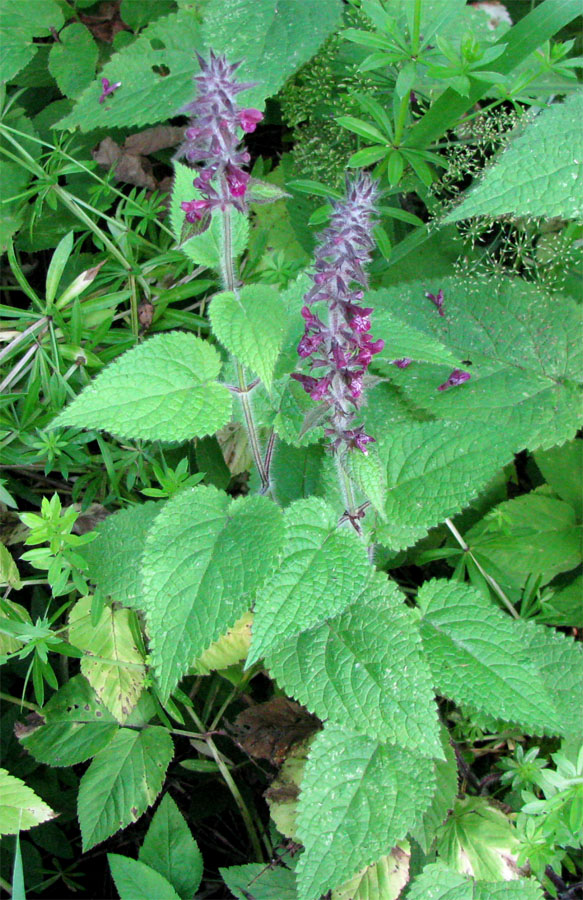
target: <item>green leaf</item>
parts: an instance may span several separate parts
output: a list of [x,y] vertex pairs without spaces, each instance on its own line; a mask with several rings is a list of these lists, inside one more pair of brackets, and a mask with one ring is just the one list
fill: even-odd
[[144,598],[153,660],[163,696],[168,696],[194,659],[239,619],[251,604],[254,592],[261,586],[271,571],[283,541],[283,523],[280,510],[265,497],[249,496],[233,500],[226,494],[207,485],[181,491],[169,501],[154,522],[147,538],[143,569]]
[[382,518],[384,518],[384,509],[387,497],[387,489],[386,466],[382,463],[377,450],[373,446],[366,455],[359,453],[351,453],[349,457],[349,464],[350,474],[359,488]]
[[74,232],[70,231],[60,241],[53,254],[47,271],[45,297],[49,304],[52,304],[56,296],[57,290],[65,267],[72,252],[74,239]]
[[155,518],[163,507],[163,503],[148,502],[127,508],[110,515],[95,530],[99,537],[79,550],[88,565],[86,577],[97,586],[100,594],[108,596],[127,607],[141,608],[141,577],[139,564],[143,553],[147,533]]
[[191,900],[198,888],[202,879],[203,869],[202,855],[185,821],[173,799],[166,793],[153,817],[139,853],[139,861],[153,869],[166,879],[173,887],[182,900]]
[[379,458],[386,467],[387,497],[385,508],[385,523],[377,527],[376,536],[379,541],[396,550],[409,546],[425,535],[429,528],[441,523],[448,517],[460,511],[486,486],[502,466],[512,460],[515,445],[511,434],[475,423],[428,422],[395,427],[379,446]]
[[[583,739],[583,721],[579,704],[573,700],[578,696],[583,679],[583,647],[569,636],[548,627],[521,620],[518,624],[521,630],[521,640],[527,648],[529,658],[540,674],[543,682],[556,707],[561,725],[560,733],[565,736],[576,736]],[[581,606],[581,592],[579,592],[579,605]]]
[[253,614],[248,610],[238,621],[206,649],[193,663],[192,672],[199,675],[209,675],[212,671],[226,669],[239,663],[246,658],[250,645]]
[[580,520],[582,515],[581,498],[583,494],[583,470],[581,464],[583,457],[583,440],[578,438],[562,446],[543,451],[539,451],[534,454],[535,461],[546,481],[560,497],[571,505]]
[[326,38],[339,25],[342,8],[338,0],[309,0],[300,4],[295,0],[262,0],[261,4],[253,0],[231,0],[226,4],[221,0],[210,0],[205,7],[203,33],[205,45],[216,53],[224,53],[229,61],[244,61],[235,76],[242,81],[257,83],[243,95],[245,105],[261,107],[265,98],[273,96],[290,76],[313,56]]
[[527,124],[521,134],[511,141],[494,165],[488,168],[478,184],[472,188],[459,206],[445,218],[444,222],[453,222],[479,215],[497,216],[506,214],[570,218],[583,218],[583,159],[578,157],[575,148],[581,146],[580,124],[583,117],[583,89],[575,90],[563,103],[552,105]]
[[409,879],[410,846],[406,840],[398,843],[389,854],[382,857],[376,862],[361,871],[347,882],[334,890],[331,896],[331,900],[398,900],[402,891]]
[[319,445],[298,448],[287,444],[280,440],[276,442],[270,469],[270,478],[274,499],[281,507],[285,507],[295,500],[308,498],[315,493],[319,480],[325,452],[323,447]]
[[435,791],[430,805],[425,812],[419,825],[412,832],[412,836],[420,846],[424,853],[428,854],[438,829],[444,821],[448,813],[453,807],[458,790],[458,770],[456,757],[449,741],[449,735],[443,726],[441,730],[442,746],[446,756],[444,760],[435,760]]
[[[100,72],[100,76],[82,92],[73,111],[58,123],[59,128],[72,129],[77,125],[85,132],[100,128],[139,126],[162,121],[177,114],[183,106],[193,99],[196,90],[191,79],[199,70],[193,49],[201,47],[200,27],[196,10],[187,8],[160,19],[147,27],[137,39],[112,56]],[[121,82],[121,86],[101,104],[99,100],[102,92],[101,77],[106,77],[112,83]]]
[[430,673],[422,654],[422,645],[412,617],[395,585],[387,581],[386,576],[380,574],[344,612],[290,638],[279,648],[266,654],[265,661],[271,674],[285,691],[321,718],[376,739],[393,742],[422,756],[441,756],[442,752]]
[[529,576],[540,580],[540,585],[545,585],[558,574],[574,568],[582,561],[581,526],[576,525],[574,509],[566,502],[535,491],[502,503],[490,510],[486,516],[465,534],[465,539],[480,563],[492,577],[502,585],[521,590]]
[[516,862],[519,846],[519,842],[514,829],[506,815],[501,810],[491,806],[485,797],[466,797],[455,801],[453,811],[441,830],[437,845],[438,854],[445,864],[457,871],[488,882],[509,880],[517,876],[518,870]]
[[10,552],[4,544],[0,544],[0,585],[7,585],[17,590],[21,590],[22,584],[17,566]]
[[579,575],[566,585],[555,590],[550,597],[546,595],[543,599],[541,612],[537,616],[537,622],[549,625],[583,628],[583,604],[580,600],[583,596],[583,576]]
[[416,825],[430,802],[434,787],[434,774],[432,760],[419,758],[399,748],[382,744],[337,725],[327,724],[314,740],[302,782],[298,813],[298,839],[306,847],[297,867],[299,900],[312,900],[330,888],[337,887],[364,867],[375,862],[384,855]]
[[[170,204],[170,224],[182,251],[197,264],[216,269],[221,271],[225,254],[223,223],[223,216],[218,210],[212,214],[209,226],[204,232],[183,240],[183,231],[185,224],[185,214],[181,207],[181,202],[199,198],[203,195],[193,187],[193,180],[196,175],[196,171],[176,161],[173,168],[175,173]],[[232,209],[231,214],[231,226],[232,230],[231,249],[234,258],[240,256],[246,248],[249,234],[248,217]]]
[[211,433],[223,427],[229,419],[231,411],[231,398],[227,389],[214,381],[221,369],[221,360],[216,350],[206,341],[187,333],[174,332],[158,335],[124,353],[95,378],[54,421],[53,426],[71,425],[110,431],[121,437],[150,440],[181,441]]
[[543,900],[543,893],[539,883],[532,879],[492,882],[476,881],[471,877],[458,873],[439,862],[425,867],[420,875],[415,878],[408,893],[408,900],[469,900]]
[[13,834],[26,830],[54,818],[56,813],[45,803],[20,779],[9,774],[7,770],[0,768],[0,835]]
[[334,615],[346,607],[353,597],[360,593],[371,572],[365,547],[354,531],[338,527],[336,517],[332,509],[321,500],[314,498],[295,502],[284,511],[285,543],[278,567],[256,598],[251,648],[248,660],[249,666],[267,652],[285,643],[298,633],[319,623],[328,616]]
[[143,689],[146,677],[145,661],[136,644],[135,634],[140,631],[135,614],[130,610],[108,606],[103,609],[97,623],[92,626],[91,619],[92,597],[82,597],[69,612],[69,642],[84,652],[80,669],[95,691],[98,697],[120,723],[124,723],[137,703]]
[[[547,448],[572,438],[582,419],[580,385],[583,380],[583,345],[579,339],[582,310],[565,297],[547,295],[541,288],[518,279],[488,279],[449,277],[405,284],[380,290],[367,296],[367,303],[375,308],[374,329],[386,342],[382,360],[403,356],[414,357],[414,351],[394,353],[391,343],[391,331],[383,331],[381,310],[443,344],[459,360],[469,360],[472,364],[456,364],[472,374],[468,383],[441,392],[436,389],[450,376],[450,368],[416,364],[402,371],[381,363],[383,369],[414,404],[428,410],[435,417],[492,422],[497,429],[511,428],[520,438],[520,446]],[[425,292],[437,293],[440,288],[444,293],[444,316],[440,316]]]
[[38,46],[32,42],[35,37],[51,38],[51,26],[58,31],[64,24],[63,14],[58,4],[52,0],[35,0],[34,15],[31,15],[31,9],[19,0],[3,0],[0,4],[0,31],[2,50],[0,65],[0,81],[10,81],[36,54]]
[[166,770],[173,756],[173,744],[170,735],[162,728],[149,726],[142,730],[121,728],[107,747],[99,752],[81,778],[78,797],[78,817],[82,835],[84,852],[138,819],[154,801],[160,792],[164,781]]
[[238,900],[247,900],[251,897],[255,900],[297,900],[296,881],[295,874],[293,870],[279,866],[273,868],[262,863],[254,863],[246,865],[218,869],[227,887]]
[[336,118],[336,122],[340,125],[357,134],[375,143],[379,143],[388,147],[389,142],[389,138],[372,125],[360,119],[350,116],[341,116]]
[[54,43],[50,49],[48,67],[63,94],[68,97],[75,98],[93,82],[99,54],[99,50],[88,28],[84,24],[74,22],[59,33],[59,41]]
[[180,900],[179,896],[167,879],[144,863],[118,854],[109,853],[107,856],[113,878],[121,900],[150,900],[154,897],[158,900]]
[[467,704],[489,715],[518,724],[536,734],[562,734],[560,717],[523,639],[520,627],[470,585],[435,579],[424,584],[417,595],[422,612],[421,635],[436,690],[459,704]]
[[346,165],[351,168],[359,168],[372,165],[387,156],[388,151],[388,147],[379,147],[374,146],[363,148],[352,154]]
[[219,340],[236,359],[259,376],[270,391],[276,361],[283,341],[286,318],[285,308],[276,288],[265,285],[247,285],[242,288],[238,294],[231,292],[221,292],[213,298],[210,309],[210,317],[214,333]]

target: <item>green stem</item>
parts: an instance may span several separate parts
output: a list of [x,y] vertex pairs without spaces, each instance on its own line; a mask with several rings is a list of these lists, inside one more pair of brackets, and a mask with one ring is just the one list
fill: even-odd
[[[204,739],[208,746],[226,784],[230,791],[239,810],[244,823],[257,860],[259,862],[263,862],[263,854],[260,841],[251,815],[239,790],[233,779],[229,770],[218,751],[214,742],[210,736],[205,735]],[[192,708],[186,710],[202,733],[204,731],[204,726]]]
[[416,58],[419,52],[421,11],[422,5],[422,0],[415,0],[413,19],[412,39],[411,43],[413,56]]
[[14,704],[25,708],[38,713],[40,708],[35,704],[24,700],[24,699],[13,696],[4,692],[0,692],[0,699],[5,700]]
[[446,518],[445,523],[453,535],[460,545],[463,551],[468,554],[484,578],[492,589],[500,599],[512,616],[516,619],[520,619],[521,617],[499,584],[484,569],[476,559],[471,550],[451,520],[452,519]]
[[0,886],[4,890],[11,896],[12,896],[12,888],[11,886],[4,878],[0,877]]

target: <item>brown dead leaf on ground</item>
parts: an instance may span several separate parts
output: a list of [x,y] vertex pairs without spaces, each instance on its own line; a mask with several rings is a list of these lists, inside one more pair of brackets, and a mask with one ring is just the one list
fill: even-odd
[[322,727],[320,720],[298,704],[284,697],[276,697],[271,700],[251,707],[238,715],[229,729],[242,749],[252,757],[269,760],[273,765],[280,765],[285,759],[292,746],[303,741]]
[[157,188],[157,183],[152,173],[152,167],[150,161],[145,157],[127,152],[110,138],[106,137],[92,153],[93,158],[98,164],[107,169],[113,168],[116,180],[153,190]]
[[124,150],[129,153],[147,156],[160,150],[175,146],[184,140],[185,126],[179,127],[164,125],[161,125],[146,129],[128,136],[124,143]]
[[79,13],[79,19],[91,32],[95,39],[108,43],[112,43],[115,36],[118,32],[125,30],[132,31],[122,19],[120,13],[120,0],[104,0],[99,6],[97,12],[92,14]]

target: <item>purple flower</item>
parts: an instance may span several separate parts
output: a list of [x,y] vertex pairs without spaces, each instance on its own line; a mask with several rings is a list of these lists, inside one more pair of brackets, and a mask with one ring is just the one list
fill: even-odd
[[247,108],[239,111],[239,122],[241,127],[245,132],[250,133],[254,132],[258,123],[263,120],[264,116],[259,110],[252,108]]
[[[298,346],[298,353],[302,359],[310,359],[311,370],[323,370],[323,378],[296,374],[291,376],[299,381],[312,399],[326,403],[328,409],[326,434],[332,437],[331,444],[333,452],[342,447],[359,449],[366,454],[366,445],[374,439],[364,433],[364,427],[350,428],[351,423],[362,402],[365,372],[374,355],[384,348],[384,340],[374,341],[370,334],[372,308],[360,306],[367,283],[364,267],[368,262],[374,243],[371,236],[377,187],[368,174],[362,173],[346,183],[346,198],[334,202],[329,226],[320,236],[320,242],[316,252],[312,288],[304,295],[305,305],[301,311],[307,328]],[[328,311],[326,324],[311,312],[310,306],[320,302],[325,303]]]
[[226,179],[230,192],[233,197],[241,197],[245,194],[250,177],[249,174],[238,167],[228,164],[226,168]]
[[425,296],[433,302],[437,309],[440,316],[445,317],[444,305],[444,294],[441,288],[436,295],[429,292],[426,292]]
[[186,214],[185,218],[188,222],[193,223],[201,220],[205,212],[209,210],[210,202],[207,198],[204,200],[199,200],[185,201],[181,203],[181,208]]
[[471,374],[466,371],[458,369],[454,369],[447,380],[437,388],[440,391],[444,391],[454,386],[462,384],[471,378]]
[[404,358],[396,359],[391,361],[391,364],[401,369],[404,369],[411,365],[413,361],[411,358],[405,357]]
[[108,96],[113,94],[121,85],[121,82],[117,82],[112,84],[106,77],[101,77],[102,87],[102,93],[99,99],[99,103],[103,104]]

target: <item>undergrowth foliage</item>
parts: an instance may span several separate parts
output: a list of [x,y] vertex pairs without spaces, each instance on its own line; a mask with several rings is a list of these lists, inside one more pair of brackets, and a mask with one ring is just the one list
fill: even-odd
[[[257,900],[541,899],[580,877],[574,855],[583,838],[583,727],[572,696],[583,679],[580,590],[581,315],[575,298],[515,274],[484,272],[477,254],[459,275],[440,251],[440,234],[458,240],[453,222],[478,216],[560,217],[569,246],[580,237],[582,167],[571,151],[583,97],[560,53],[550,59],[573,93],[523,124],[477,186],[431,231],[424,222],[435,208],[435,168],[448,165],[432,146],[444,129],[454,142],[463,115],[489,90],[522,110],[540,73],[528,56],[577,14],[550,0],[495,42],[484,21],[453,0],[438,15],[429,3],[354,2],[359,26],[343,33],[352,66],[376,75],[357,83],[349,112],[338,123],[369,143],[351,156],[343,188],[289,176],[288,159],[269,173],[242,142],[270,125],[264,103],[341,23],[336,0],[258,3],[209,0],[200,16],[186,5],[150,22],[135,41],[121,46],[63,116],[60,128],[150,124],[181,110],[191,117],[174,143],[172,187],[164,222],[166,245],[153,257],[151,231],[138,234],[103,212],[103,230],[61,184],[54,193],[106,254],[100,264],[68,271],[74,232],[60,239],[49,266],[44,307],[9,243],[9,258],[16,281],[40,312],[5,353],[10,361],[31,333],[80,351],[67,378],[39,370],[35,397],[50,397],[51,412],[32,448],[46,464],[84,472],[94,443],[110,480],[77,507],[44,497],[39,511],[20,513],[23,562],[47,577],[27,580],[2,546],[1,652],[33,688],[32,717],[15,728],[27,765],[0,770],[6,813],[0,822],[6,835],[60,824],[58,790],[46,802],[40,779],[27,779],[37,764],[72,775],[83,854],[103,844],[159,803],[140,836],[137,856],[108,852],[110,872],[120,897],[193,898],[196,894]],[[228,790],[254,862],[222,866],[203,883],[206,861],[179,804],[180,765],[195,779],[214,778]],[[103,300],[129,280],[130,332],[99,358],[112,317],[89,349],[79,296],[97,280]],[[242,751],[279,769],[266,792],[272,823],[241,786],[246,761]],[[49,602],[26,607],[11,596],[29,581],[48,586]],[[194,313],[164,317],[171,302],[205,296]],[[85,528],[82,518],[95,495],[112,506]],[[24,896],[19,842],[14,844],[13,895]],[[133,196],[123,215],[145,202],[150,225],[160,210],[151,198]],[[246,46],[265,31],[274,42],[262,58]],[[23,430],[31,409],[14,394],[8,399]],[[459,13],[474,30],[455,44],[451,29]],[[45,33],[15,19],[13,41]],[[479,753],[494,754],[495,774],[479,770]],[[122,490],[119,478],[131,455],[134,476]],[[11,236],[29,213],[15,206]],[[282,35],[297,48],[285,67]],[[251,694],[258,683],[269,683],[269,700]],[[504,804],[490,802],[488,786],[503,790]],[[42,0],[48,24],[61,6]],[[40,181],[47,173],[32,157],[31,172]],[[18,386],[20,369],[7,375],[7,386]],[[530,154],[537,171],[516,164]],[[7,125],[4,143],[22,133]],[[167,280],[152,289],[158,266]],[[72,668],[52,667],[56,653]],[[514,461],[529,459],[528,478]]]

